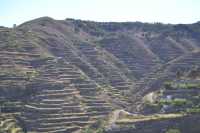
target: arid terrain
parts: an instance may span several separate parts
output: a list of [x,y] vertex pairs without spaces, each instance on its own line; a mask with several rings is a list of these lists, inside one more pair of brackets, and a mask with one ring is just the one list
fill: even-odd
[[0,133],[200,133],[200,113],[200,22],[189,24],[172,24],[131,22],[98,22],[77,20],[73,19],[57,20],[48,17],[44,17],[26,22],[18,26],[12,28],[0,27]]

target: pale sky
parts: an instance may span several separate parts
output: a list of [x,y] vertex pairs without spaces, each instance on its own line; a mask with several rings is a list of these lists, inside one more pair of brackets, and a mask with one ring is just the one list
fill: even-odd
[[200,0],[0,0],[0,26],[5,26],[9,27],[15,24],[20,24],[27,21],[40,17],[47,16],[57,19],[73,18],[77,19],[90,20],[104,22],[113,21],[120,22],[131,21],[154,22],[171,23],[175,24],[180,23],[192,23],[200,21]]

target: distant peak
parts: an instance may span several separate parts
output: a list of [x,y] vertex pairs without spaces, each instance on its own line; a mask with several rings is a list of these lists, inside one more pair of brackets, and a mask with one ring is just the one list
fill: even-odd
[[28,24],[33,24],[34,23],[42,25],[46,25],[44,24],[49,23],[56,21],[52,18],[47,16],[43,17],[42,17],[31,20],[20,25],[21,26]]
[[54,21],[54,19],[50,17],[44,16],[46,17],[42,17],[32,20],[33,21],[40,22],[44,22],[48,21],[49,22]]

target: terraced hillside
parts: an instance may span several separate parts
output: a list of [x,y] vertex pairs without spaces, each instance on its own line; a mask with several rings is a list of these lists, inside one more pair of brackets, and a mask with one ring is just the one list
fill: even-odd
[[[166,25],[158,23],[154,24],[138,23],[140,22],[130,23],[102,23],[69,19],[62,21],[57,21],[50,18],[40,18],[21,25],[17,28],[32,32],[38,38],[40,43],[53,54],[64,59],[80,68],[87,76],[99,84],[113,87],[120,91],[123,94],[130,94],[125,90],[132,90],[134,93],[139,92],[136,88],[143,88],[140,90],[147,90],[142,86],[146,86],[146,83],[150,82],[166,75],[164,72],[168,70],[164,68],[175,60],[179,60],[182,56],[186,56],[199,51],[199,23],[196,23],[188,25]],[[178,68],[175,65],[175,72]],[[186,59],[184,63],[188,63]],[[157,71],[157,75],[153,74]],[[172,66],[176,64],[173,62]]]
[[[12,116],[20,121],[25,132],[63,132],[70,132],[79,130],[85,126],[94,123],[96,119],[100,119],[112,111],[113,107],[98,94],[101,87],[85,75],[82,71],[72,64],[64,61],[64,60],[46,53],[42,53],[37,46],[32,45],[31,52],[27,46],[20,45],[19,50],[11,47],[1,49],[1,106],[1,112]],[[18,36],[15,31],[6,29],[3,33],[11,34],[17,38]],[[22,40],[19,40],[21,44],[30,43],[26,39]],[[13,45],[8,42],[8,45]]]
[[[167,25],[158,23],[150,24],[137,22],[113,23],[106,23],[76,20],[72,19],[60,20],[44,17],[27,22],[14,28],[10,28],[0,27],[0,105],[1,103],[0,112],[10,116],[14,121],[19,122],[23,132],[48,133],[80,132],[86,127],[94,124],[100,120],[106,118],[113,110],[124,109],[132,112],[137,111],[142,103],[142,97],[152,91],[160,90],[160,88],[167,79],[173,79],[181,72],[191,70],[199,67],[200,57],[199,45],[200,37],[200,23],[196,23],[188,25]],[[17,131],[22,132],[16,127]]]
[[163,87],[158,90],[149,93],[143,97],[143,104],[140,105],[140,114],[131,113],[123,110],[116,110],[110,115],[108,120],[107,125],[105,132],[108,133],[130,133],[134,132],[141,133],[154,133],[152,132],[161,133],[167,133],[171,132],[182,133],[198,133],[200,130],[199,125],[198,127],[200,121],[199,116],[200,111],[199,107],[200,99],[200,85],[199,74],[200,72],[198,68],[192,70],[183,72],[177,78],[173,80],[169,80],[164,83]]

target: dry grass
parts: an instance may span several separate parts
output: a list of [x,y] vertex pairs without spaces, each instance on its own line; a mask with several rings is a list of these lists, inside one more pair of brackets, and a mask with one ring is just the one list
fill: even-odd
[[142,115],[132,116],[130,115],[123,118],[117,120],[116,123],[117,124],[126,124],[138,122],[147,121],[154,121],[159,120],[170,119],[182,117],[186,115],[187,114],[182,114],[178,113],[180,114],[162,114],[148,115],[146,116]]

